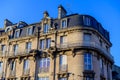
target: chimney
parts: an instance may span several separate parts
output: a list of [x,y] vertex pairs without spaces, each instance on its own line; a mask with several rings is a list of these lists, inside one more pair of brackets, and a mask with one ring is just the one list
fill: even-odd
[[58,8],[58,19],[60,19],[66,16],[67,12],[62,5],[59,5]]
[[42,14],[44,14],[44,18],[48,17],[49,15],[47,11],[46,11]]

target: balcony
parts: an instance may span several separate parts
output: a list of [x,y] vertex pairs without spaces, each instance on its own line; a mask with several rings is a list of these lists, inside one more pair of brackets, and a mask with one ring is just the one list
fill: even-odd
[[106,56],[107,57],[112,61],[113,61],[113,56],[107,51],[108,50],[104,48],[95,42],[91,42],[79,41],[80,42],[75,43],[77,42],[73,42],[60,44],[57,45],[57,48],[61,49],[72,48],[81,48],[79,47],[83,48],[87,48],[94,49],[98,50],[101,54]]
[[9,77],[15,77],[15,70],[11,70],[9,74]]
[[14,52],[8,52],[10,53],[6,55],[7,57],[12,58],[19,57],[30,56],[36,53],[36,50],[32,49],[28,51],[29,50],[24,49],[26,50]]
[[68,71],[68,65],[66,64],[62,65],[60,65],[59,70],[60,73],[64,73]]
[[43,67],[39,68],[39,73],[48,73],[49,71],[49,67]]
[[23,72],[22,76],[23,75],[29,75],[30,73],[30,69],[24,69]]
[[0,57],[6,57],[7,53],[7,51],[2,52],[4,51],[0,51]]
[[34,33],[30,35],[26,34],[22,36],[16,37],[15,36],[10,38],[9,42],[21,40],[32,38],[36,37],[37,35],[38,34]]
[[0,71],[0,78],[3,78],[4,76],[4,72]]

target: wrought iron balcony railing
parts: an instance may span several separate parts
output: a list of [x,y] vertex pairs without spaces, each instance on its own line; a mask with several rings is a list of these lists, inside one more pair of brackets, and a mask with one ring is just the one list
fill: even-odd
[[30,73],[30,69],[24,69],[23,71],[23,75],[29,75]]
[[49,67],[43,67],[39,68],[39,73],[45,73],[49,72]]
[[10,72],[9,76],[10,76],[14,77],[15,75],[15,70],[10,70]]
[[64,65],[60,65],[59,68],[59,72],[67,72],[68,70],[68,65],[66,64],[62,64]]
[[98,50],[103,53],[105,54],[103,55],[105,55],[111,59],[112,60],[113,60],[113,56],[111,55],[109,51],[107,51],[107,49],[99,45],[98,43],[94,42],[82,41],[78,41],[80,42],[73,42],[60,44],[57,45],[57,48],[63,49],[67,48],[78,47],[82,47],[93,48]]
[[32,48],[31,50],[26,50],[26,49],[22,51],[13,52],[9,52],[9,54],[5,55],[9,57],[22,56],[20,55],[24,56],[22,55],[28,55],[33,52],[31,52]]
[[4,57],[8,54],[7,51],[0,51],[0,57]]

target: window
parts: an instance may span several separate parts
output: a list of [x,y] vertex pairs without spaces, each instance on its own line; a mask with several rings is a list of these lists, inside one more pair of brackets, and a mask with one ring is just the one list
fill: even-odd
[[84,15],[83,19],[84,17],[84,25],[90,26],[91,25],[91,21],[89,17],[85,17]]
[[92,55],[89,53],[85,53],[84,56],[84,66],[85,70],[92,70]]
[[30,28],[27,28],[27,35],[32,35],[32,27],[28,27]]
[[19,36],[19,32],[21,31],[18,30],[16,31],[15,32],[15,38],[18,38]]
[[60,58],[60,63],[59,61],[60,68],[59,66],[60,71],[67,71],[67,56],[65,55],[61,55]]
[[5,55],[6,47],[7,46],[3,45],[1,47],[2,55]]
[[90,77],[85,77],[85,79],[83,80],[94,80],[94,78]]
[[91,34],[87,33],[84,33],[84,40],[86,41],[90,41],[91,39]]
[[3,62],[0,62],[0,74],[2,74],[3,68]]
[[62,28],[66,28],[67,26],[67,20],[62,20]]
[[59,78],[59,80],[67,80],[67,78]]
[[44,24],[44,28],[43,31],[44,33],[48,33],[49,29],[49,25],[48,24]]
[[49,77],[38,77],[38,80],[49,80]]
[[109,64],[107,64],[107,78],[110,79],[110,71]]
[[104,74],[104,64],[102,59],[100,59],[100,68],[101,74]]
[[51,39],[49,38],[47,39],[46,40],[46,48],[49,48],[51,43]]
[[41,40],[40,41],[40,49],[44,49],[45,47],[45,40],[43,39]]
[[100,44],[101,47],[102,45],[102,40],[99,40]]
[[29,72],[29,60],[24,60],[24,64],[23,69],[24,74],[28,74]]
[[40,40],[40,49],[42,49],[49,48],[51,44],[51,39],[49,38],[45,39]]
[[67,37],[65,36],[61,36],[60,39],[60,44],[66,43],[67,41]]
[[10,65],[10,71],[15,71],[15,61],[12,61]]
[[29,53],[31,49],[31,44],[32,46],[31,42],[27,42],[26,45],[26,52]]
[[50,63],[50,59],[48,58],[41,58],[39,64],[39,71],[40,73],[45,72],[49,72]]
[[18,51],[18,45],[17,44],[13,46],[13,49],[14,55],[17,55]]

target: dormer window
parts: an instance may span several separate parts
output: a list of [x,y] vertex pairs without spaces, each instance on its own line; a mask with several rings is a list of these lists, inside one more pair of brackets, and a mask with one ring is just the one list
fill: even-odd
[[20,30],[16,30],[15,33],[15,38],[18,38],[20,34]]
[[49,25],[48,24],[44,24],[43,32],[46,33],[48,33],[49,29]]
[[83,17],[84,21],[84,25],[90,26],[91,25],[91,21],[89,17],[84,17],[86,16]]
[[32,27],[28,27],[27,30],[27,35],[32,35]]
[[66,28],[67,26],[67,20],[62,20],[62,28]]

